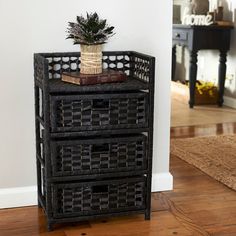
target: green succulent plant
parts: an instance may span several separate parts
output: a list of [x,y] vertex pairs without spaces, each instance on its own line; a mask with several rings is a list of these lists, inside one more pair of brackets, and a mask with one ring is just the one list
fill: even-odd
[[77,16],[77,22],[69,22],[69,23],[67,39],[73,39],[75,45],[76,44],[84,44],[88,45],[105,44],[108,39],[109,38],[114,35],[113,31],[115,27],[107,25],[107,21],[103,19],[100,19],[97,13],[96,12],[94,13],[87,13],[87,17],[85,18],[82,16]]

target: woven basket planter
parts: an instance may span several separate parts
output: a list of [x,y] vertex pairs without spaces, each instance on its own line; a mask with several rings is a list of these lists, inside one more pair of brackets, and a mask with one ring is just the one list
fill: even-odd
[[98,74],[102,73],[102,45],[100,44],[98,45],[80,45],[81,49],[81,59],[80,73],[85,74]]
[[[198,105],[212,104],[216,104],[218,100],[218,91],[217,87],[212,87],[210,91],[208,90],[206,90],[201,93],[196,89],[195,94],[195,104]],[[211,94],[210,92],[211,90]]]

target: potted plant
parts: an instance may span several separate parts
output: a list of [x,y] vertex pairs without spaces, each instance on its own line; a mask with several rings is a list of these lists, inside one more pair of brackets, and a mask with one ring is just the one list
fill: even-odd
[[69,33],[67,39],[73,39],[74,44],[80,44],[81,50],[81,58],[80,73],[85,74],[97,74],[102,73],[102,46],[108,39],[110,37],[114,35],[113,31],[115,27],[107,25],[107,21],[104,19],[100,19],[97,13],[87,13],[86,18],[82,16],[77,16],[77,22],[69,22],[68,33]]

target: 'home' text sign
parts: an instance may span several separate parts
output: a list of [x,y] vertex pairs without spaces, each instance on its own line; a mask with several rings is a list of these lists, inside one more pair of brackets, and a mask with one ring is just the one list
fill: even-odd
[[207,26],[213,24],[212,17],[211,15],[184,15],[183,20],[183,24],[186,25],[205,25]]

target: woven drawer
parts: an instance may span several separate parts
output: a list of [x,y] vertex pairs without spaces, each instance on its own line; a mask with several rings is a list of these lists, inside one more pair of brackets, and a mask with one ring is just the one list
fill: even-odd
[[88,174],[93,174],[126,171],[132,171],[143,170],[147,168],[147,157],[146,153],[147,139],[146,135],[134,135],[130,136],[120,136],[105,138],[94,137],[90,139],[83,139],[60,141],[52,141],[51,146],[52,150],[53,176],[68,176]]
[[96,214],[111,213],[128,211],[145,209],[146,203],[145,199],[146,189],[146,177],[136,178],[120,179],[91,182],[70,183],[58,184],[52,184],[53,200],[52,199],[54,217],[61,218],[77,216],[96,215]]
[[107,94],[95,94],[75,95],[53,96],[50,97],[51,109],[51,126],[52,132],[67,132],[108,129],[135,128],[144,127],[148,127],[148,94],[141,92],[136,93],[129,93]]

